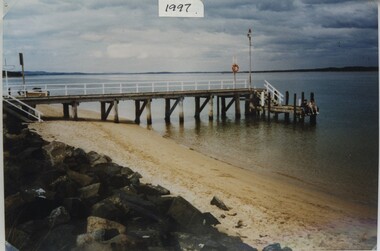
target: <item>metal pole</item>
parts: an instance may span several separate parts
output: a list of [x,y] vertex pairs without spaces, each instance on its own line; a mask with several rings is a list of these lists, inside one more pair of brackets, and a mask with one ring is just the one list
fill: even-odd
[[247,34],[247,35],[249,39],[249,87],[251,90],[252,86],[252,81],[251,70],[252,66],[251,59],[251,40],[252,32],[250,28]]

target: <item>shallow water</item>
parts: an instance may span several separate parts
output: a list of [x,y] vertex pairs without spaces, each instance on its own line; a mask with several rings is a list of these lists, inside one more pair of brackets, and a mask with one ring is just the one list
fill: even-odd
[[[241,167],[266,172],[275,173],[335,195],[362,203],[376,205],[377,199],[379,130],[378,125],[379,92],[378,87],[378,72],[361,73],[345,73],[323,72],[321,73],[265,73],[253,75],[253,86],[262,87],[266,79],[282,92],[289,91],[292,103],[294,91],[300,97],[301,91],[305,91],[305,98],[309,97],[311,91],[315,93],[315,97],[320,110],[316,126],[309,126],[308,121],[303,125],[284,124],[281,114],[277,123],[273,119],[269,122],[242,116],[241,120],[235,120],[233,108],[228,112],[226,120],[221,120],[215,116],[213,121],[208,121],[208,106],[202,113],[200,122],[194,121],[194,99],[186,98],[184,102],[185,122],[183,126],[178,125],[178,111],[174,111],[170,125],[164,124],[164,102],[160,100],[153,100],[152,107],[153,122],[152,129],[186,146]],[[233,79],[231,74],[163,74],[158,75],[133,75],[37,76],[27,78],[27,84],[40,83],[93,82],[120,82],[132,80],[200,80]],[[134,120],[134,106],[131,101],[120,103],[119,111],[121,115]],[[81,104],[81,108],[99,109],[99,103]],[[249,77],[245,74],[239,74],[239,78],[243,79]],[[141,126],[146,127],[143,114]],[[21,80],[11,79],[12,83]]]

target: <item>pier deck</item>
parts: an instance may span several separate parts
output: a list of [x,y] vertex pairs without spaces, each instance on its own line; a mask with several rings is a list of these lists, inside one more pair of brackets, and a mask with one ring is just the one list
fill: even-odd
[[[161,99],[165,100],[165,121],[170,123],[170,116],[178,105],[179,109],[179,120],[182,124],[184,120],[183,103],[184,98],[195,98],[195,109],[194,118],[199,119],[201,113],[207,105],[209,106],[208,113],[210,121],[214,116],[214,98],[216,98],[217,104],[217,115],[225,118],[230,107],[234,105],[235,111],[235,118],[239,119],[241,115],[240,101],[244,102],[244,114],[270,119],[273,114],[277,120],[279,114],[285,114],[285,120],[289,121],[290,114],[293,114],[293,121],[303,121],[305,115],[301,106],[296,104],[296,94],[293,105],[289,105],[289,93],[286,94],[286,103],[282,105],[283,95],[277,91],[274,87],[268,88],[269,83],[267,82],[266,88],[248,88],[246,81],[243,85],[237,86],[236,83],[232,86],[222,81],[220,86],[215,86],[215,81],[209,81],[202,85],[195,83],[190,90],[185,90],[185,86],[184,81],[177,85],[169,85],[168,83],[161,88],[153,84],[143,87],[136,85],[134,92],[121,85],[116,87],[112,86],[108,88],[103,84],[97,87],[92,84],[74,85],[74,87],[66,85],[57,89],[48,89],[48,84],[43,88],[38,88],[44,95],[35,95],[31,97],[24,93],[28,93],[26,88],[17,94],[25,94],[13,97],[9,87],[8,89],[9,93],[3,97],[5,108],[9,108],[7,104],[20,107],[25,110],[29,110],[41,104],[63,104],[63,110],[64,118],[78,120],[78,115],[77,108],[80,103],[89,102],[100,102],[100,115],[102,120],[107,120],[109,115],[113,110],[115,123],[119,121],[118,106],[119,102],[124,101],[134,101],[135,105],[135,122],[140,124],[140,118],[144,110],[146,111],[147,120],[147,124],[152,124],[152,114],[151,109],[152,101],[156,99]],[[117,89],[118,93],[108,93],[110,89]],[[315,116],[311,116],[310,122],[315,123]],[[314,93],[310,97],[314,99]],[[302,92],[302,99],[305,97]],[[51,95],[45,95],[47,92]]]

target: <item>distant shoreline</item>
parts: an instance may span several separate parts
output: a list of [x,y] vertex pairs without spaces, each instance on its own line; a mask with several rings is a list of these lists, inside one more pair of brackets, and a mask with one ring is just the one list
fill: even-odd
[[[206,71],[176,72],[170,72],[166,71],[158,72],[145,72],[127,73],[117,72],[105,73],[107,72],[101,73],[96,73],[74,72],[57,72],[35,71],[26,71],[24,75],[29,76],[55,75],[131,75],[154,74],[201,74],[214,73],[227,74],[232,73],[229,71]],[[318,68],[302,69],[280,70],[272,70],[256,71],[252,71],[252,73],[275,73],[298,72],[362,72],[379,71],[378,66],[369,67],[359,66],[349,66],[345,67],[334,67]],[[8,77],[21,77],[22,75],[20,71],[7,71]],[[249,73],[249,71],[242,71],[239,73]],[[5,73],[3,70],[3,78],[5,77]]]

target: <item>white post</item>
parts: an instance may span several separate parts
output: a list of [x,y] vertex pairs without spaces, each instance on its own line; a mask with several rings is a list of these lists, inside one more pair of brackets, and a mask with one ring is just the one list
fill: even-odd
[[182,80],[181,85],[181,91],[185,90],[184,89],[184,82]]
[[87,93],[87,84],[85,82],[84,87],[84,95],[88,94]]
[[155,89],[154,86],[154,84],[156,83],[152,82],[152,91],[153,93]]
[[105,94],[105,84],[103,82],[102,87],[102,94]]
[[221,84],[221,89],[225,88],[224,87],[223,83],[224,85],[224,81],[222,79]]
[[208,82],[208,90],[212,89],[211,88],[211,84],[209,80]]
[[120,83],[120,95],[122,92],[122,83]]
[[140,92],[139,91],[139,86],[137,82],[136,84],[136,93]]
[[169,82],[167,82],[166,85],[167,89],[166,87],[168,93],[169,89]]
[[67,97],[68,93],[68,89],[66,84],[65,86],[65,94]]

